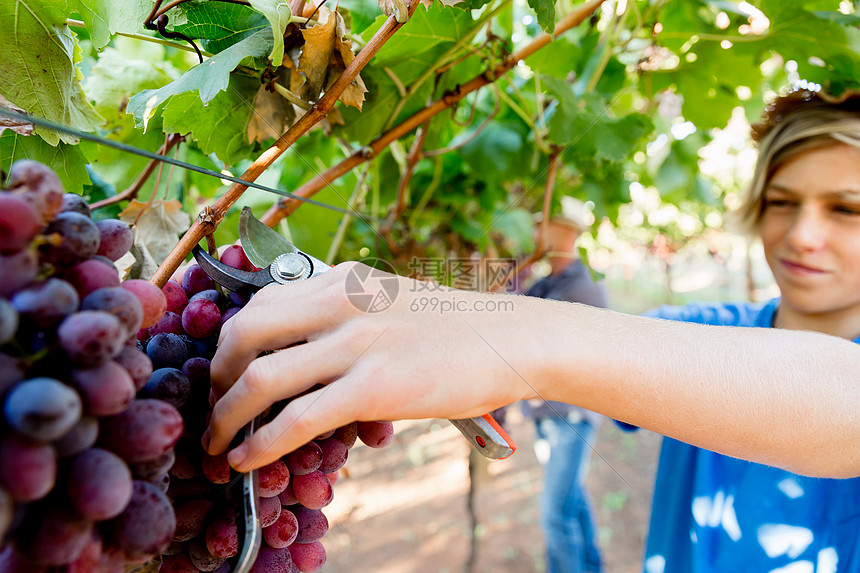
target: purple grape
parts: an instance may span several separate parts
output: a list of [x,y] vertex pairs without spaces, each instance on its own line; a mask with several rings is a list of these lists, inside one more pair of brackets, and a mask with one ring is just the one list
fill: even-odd
[[335,437],[315,441],[322,451],[322,461],[318,469],[324,473],[328,474],[336,471],[342,467],[347,461],[349,448],[345,444]]
[[318,469],[322,461],[322,451],[319,445],[313,442],[309,442],[286,455],[284,459],[291,475],[306,475]]
[[184,309],[188,302],[188,297],[181,285],[173,280],[168,280],[166,284],[162,288],[167,304],[166,310],[180,315]]
[[179,409],[187,400],[191,391],[190,383],[187,377],[179,370],[175,368],[161,368],[154,371],[149,380],[142,390],[141,393],[143,397],[159,399],[169,403]]
[[13,305],[4,298],[0,298],[0,346],[12,339],[18,329],[19,321],[19,316],[17,311]]
[[265,528],[273,524],[277,520],[280,515],[282,510],[282,506],[279,499],[276,495],[275,497],[261,498],[259,499],[260,511],[260,518],[261,526]]
[[203,532],[207,520],[215,506],[211,501],[203,499],[196,499],[187,501],[177,505],[175,511],[177,525],[173,536],[173,540],[182,542],[191,540]]
[[12,303],[20,316],[25,318],[37,326],[43,328],[47,328],[55,325],[78,309],[79,297],[73,286],[64,280],[54,278],[50,278],[43,282],[34,284],[20,291],[13,296]]
[[176,527],[175,515],[169,499],[155,485],[142,481],[134,481],[131,499],[124,511],[116,518],[107,524],[107,528],[111,533],[113,544],[121,550],[129,560],[144,560],[160,554],[168,545]]
[[134,398],[135,394],[134,382],[127,370],[113,360],[109,360],[94,368],[82,369],[72,369],[70,376],[71,380],[79,392],[84,404],[84,409],[88,415],[99,417],[118,414],[127,408]]
[[38,262],[34,253],[29,250],[22,250],[22,251],[10,254],[0,254],[0,277],[4,277],[0,284],[0,296],[9,297],[35,280],[38,272]]
[[193,564],[199,571],[210,572],[216,570],[225,563],[225,558],[213,556],[208,549],[204,540],[200,538],[194,538],[188,544],[188,555]]
[[159,321],[154,325],[148,328],[147,332],[150,337],[163,333],[170,333],[178,335],[184,335],[185,331],[182,325],[182,320],[180,315],[170,311],[166,311]]
[[186,270],[183,276],[182,283],[183,288],[189,298],[201,291],[214,288],[214,282],[198,264],[191,264]]
[[188,302],[205,299],[215,303],[221,310],[225,307],[228,301],[225,298],[217,289],[208,289],[199,292],[190,297]]
[[143,309],[138,298],[132,293],[122,288],[115,287],[111,288],[100,288],[87,295],[81,302],[81,310],[98,310],[108,312],[117,317],[130,335],[137,332],[141,326],[143,318]]
[[237,269],[248,271],[255,271],[260,270],[250,261],[242,247],[238,245],[232,245],[225,249],[220,256],[220,262]]
[[184,340],[178,335],[171,333],[160,333],[152,337],[148,342],[146,348],[146,353],[152,361],[153,368],[157,369],[167,367],[176,368],[180,368],[188,358],[188,348]]
[[191,384],[192,388],[203,387],[208,387],[210,383],[210,360],[202,357],[194,357],[189,359],[182,365],[182,371],[188,378]]
[[47,227],[43,233],[48,239],[40,248],[46,261],[60,267],[70,267],[95,255],[98,249],[100,236],[98,228],[91,219],[79,213],[69,211],[60,213]]
[[332,485],[327,476],[323,473],[317,470],[306,475],[293,476],[291,483],[295,495],[299,502],[307,508],[314,509],[321,509],[329,504],[333,498],[333,490]]
[[171,449],[164,454],[154,459],[142,462],[128,464],[134,478],[153,483],[159,479],[170,470],[175,461],[175,450]]
[[199,570],[187,555],[183,553],[166,556],[162,561],[158,571],[160,573],[198,573]]
[[3,407],[3,412],[7,422],[14,430],[31,439],[41,442],[49,442],[59,438],[71,429],[80,418],[82,410],[81,400],[73,389],[58,381],[50,378],[35,378],[16,384],[6,397]]
[[298,533],[299,525],[296,517],[292,510],[283,508],[279,516],[275,522],[263,530],[264,541],[270,546],[274,548],[285,548],[294,542]]
[[99,568],[102,556],[103,546],[102,539],[96,528],[93,528],[90,538],[77,558],[66,566],[65,573],[91,573],[95,571],[102,571]]
[[61,211],[63,204],[64,190],[58,176],[48,165],[32,160],[25,159],[13,162],[9,174],[9,187],[17,195],[29,203],[40,217],[43,224],[53,219]]
[[220,512],[216,513],[206,529],[205,537],[206,541],[206,546],[210,553],[216,557],[229,558],[237,554],[238,550],[238,531],[233,509],[229,507],[224,507]]
[[276,496],[285,490],[290,481],[290,473],[285,463],[281,460],[277,460],[258,469],[259,496],[265,498]]
[[81,453],[94,445],[98,437],[99,427],[98,422],[95,418],[85,416],[80,418],[74,426],[67,432],[53,443],[56,452],[59,457],[69,457]]
[[283,506],[289,506],[294,505],[299,503],[296,497],[292,487],[292,483],[290,483],[285,490],[278,495],[279,500]]
[[120,352],[128,335],[119,320],[112,314],[102,311],[81,311],[68,317],[62,322],[57,330],[59,344],[73,362],[79,365],[87,367],[96,366],[105,362]]
[[39,215],[27,201],[20,197],[7,192],[0,192],[0,253],[13,253],[25,248],[42,229],[44,224],[40,219]]
[[128,372],[131,377],[136,391],[140,390],[148,381],[153,371],[152,362],[150,358],[145,353],[135,348],[127,346],[113,359]]
[[237,314],[241,309],[237,307],[231,307],[222,314],[221,321],[222,328],[225,322]]
[[220,326],[221,318],[221,314],[217,304],[207,299],[197,299],[189,302],[182,314],[182,325],[185,331],[193,338],[204,338],[215,333]]
[[106,520],[116,517],[127,507],[132,495],[132,476],[128,467],[122,459],[109,451],[97,448],[91,448],[74,458],[71,462],[66,486],[69,500],[81,516],[96,521]]
[[81,298],[84,298],[91,293],[102,288],[115,288],[120,286],[120,281],[118,273],[116,269],[113,265],[103,261],[95,259],[90,259],[79,263],[67,271],[64,275],[65,280],[71,284],[76,290]]
[[91,217],[91,211],[89,206],[82,197],[73,193],[64,193],[61,212],[70,211],[79,213],[88,217]]
[[100,242],[97,254],[106,257],[112,261],[116,261],[128,252],[132,245],[133,241],[133,234],[129,226],[125,223],[116,219],[104,219],[96,223],[100,234]]
[[93,522],[56,503],[56,501],[29,508],[25,524],[26,535],[20,536],[20,544],[24,554],[31,560],[42,565],[59,566],[72,562],[80,555],[92,536]]
[[115,416],[103,419],[100,435],[103,446],[129,462],[134,463],[152,460],[163,455],[172,448],[183,432],[183,422],[180,414],[174,407],[160,400],[146,399],[139,399],[133,401],[125,411]]
[[296,517],[298,525],[298,533],[295,540],[296,543],[310,543],[320,539],[327,533],[329,526],[328,521],[323,512],[317,509],[310,509],[305,507],[299,506],[292,510]]
[[366,445],[373,448],[381,448],[390,444],[393,438],[394,432],[392,423],[387,421],[377,421],[361,422],[358,422],[358,438]]
[[250,570],[250,573],[298,573],[298,571],[287,548],[280,549],[264,546],[261,548],[255,561]]
[[326,562],[326,554],[324,546],[318,541],[307,544],[294,543],[288,547],[291,556],[296,566],[301,573],[313,573],[320,570]]

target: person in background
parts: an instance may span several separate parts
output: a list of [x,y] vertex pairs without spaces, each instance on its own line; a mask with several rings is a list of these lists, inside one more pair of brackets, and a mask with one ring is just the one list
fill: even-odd
[[[546,544],[547,573],[598,573],[602,570],[597,538],[597,525],[585,481],[596,433],[602,419],[601,415],[573,405],[555,401],[544,401],[538,398],[522,402],[523,413],[534,420],[536,433],[535,454],[544,471],[544,482],[540,500],[540,523]],[[546,255],[551,271],[527,290],[524,295],[608,308],[608,297],[605,285],[594,281],[590,270],[578,256],[576,241],[587,228],[585,204],[571,197],[563,197],[563,215],[551,218],[547,226]]]

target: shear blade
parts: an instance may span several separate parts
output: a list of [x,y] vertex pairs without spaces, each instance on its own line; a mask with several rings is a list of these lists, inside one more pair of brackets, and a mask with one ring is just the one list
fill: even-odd
[[251,262],[257,267],[264,268],[271,264],[279,256],[286,253],[297,253],[298,249],[278,233],[254,217],[249,207],[244,207],[239,217],[239,237],[246,254]]
[[198,246],[195,246],[192,252],[196,261],[212,280],[231,291],[240,292],[249,290],[256,291],[273,281],[268,268],[254,272],[239,270],[224,264],[214,258]]

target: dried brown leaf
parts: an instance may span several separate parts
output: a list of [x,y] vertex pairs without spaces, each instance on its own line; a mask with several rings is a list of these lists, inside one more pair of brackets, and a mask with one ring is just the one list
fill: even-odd
[[[34,129],[34,125],[28,121],[9,117],[0,114],[0,135],[6,129],[10,129],[14,132],[25,136],[33,134]],[[25,110],[13,104],[0,94],[0,108],[5,108],[21,114],[26,114]]]
[[278,139],[295,120],[295,114],[293,106],[283,97],[275,93],[270,92],[263,86],[259,90],[255,99],[254,110],[247,128],[248,142],[263,142],[271,138]]
[[135,239],[151,256],[154,261],[159,264],[166,258],[176,244],[179,235],[188,229],[191,223],[190,216],[182,210],[182,203],[177,200],[155,200],[150,204],[136,200],[132,200],[129,204],[119,215],[120,220],[129,224],[135,224]]
[[307,101],[315,101],[325,86],[328,73],[328,69],[335,47],[336,18],[332,17],[331,11],[323,5],[318,12],[318,24],[306,28],[302,33],[306,43],[301,48],[301,54],[298,61],[297,69],[304,78],[304,82],[299,91],[295,92]]

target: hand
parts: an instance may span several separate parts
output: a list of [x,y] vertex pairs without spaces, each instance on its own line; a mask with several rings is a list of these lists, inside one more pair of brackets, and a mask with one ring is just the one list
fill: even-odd
[[[526,336],[514,316],[524,316],[525,307],[545,302],[524,297],[473,293],[441,288],[405,278],[398,278],[398,293],[390,307],[379,312],[363,312],[348,299],[345,282],[350,272],[368,268],[358,263],[345,263],[314,279],[288,285],[269,286],[257,293],[246,307],[224,325],[217,352],[211,365],[213,391],[217,400],[204,444],[211,455],[223,452],[244,425],[275,402],[296,396],[275,419],[230,454],[230,464],[242,471],[265,465],[329,430],[353,421],[435,418],[463,418],[481,415],[519,399],[536,395],[531,381],[536,378],[535,363],[540,363],[541,345],[535,338]],[[259,357],[261,352],[279,347],[285,350]]]

